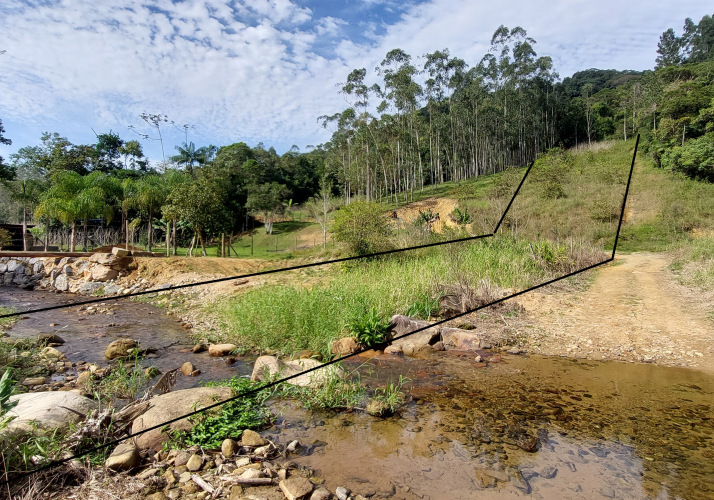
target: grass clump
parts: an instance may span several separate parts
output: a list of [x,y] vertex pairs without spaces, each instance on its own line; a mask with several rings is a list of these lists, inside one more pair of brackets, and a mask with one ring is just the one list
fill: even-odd
[[369,308],[364,303],[356,307],[348,323],[348,327],[359,343],[369,348],[375,347],[386,342],[390,328],[390,324],[389,319],[381,315],[375,306]]
[[[208,448],[220,448],[222,441],[227,438],[239,439],[245,429],[261,429],[271,421],[271,415],[265,404],[266,400],[274,394],[274,390],[267,389],[249,394],[225,403],[212,412],[204,412],[189,418],[193,425],[191,431],[173,431],[168,446],[178,448],[196,445]],[[226,386],[231,388],[233,396],[251,391],[260,388],[263,384],[259,382],[253,382],[243,377],[234,377],[228,380],[208,382],[204,385],[208,387]]]
[[133,357],[120,359],[116,360],[111,367],[108,374],[99,380],[90,382],[87,390],[95,394],[96,399],[103,401],[115,401],[119,399],[126,399],[131,400],[135,399],[137,393],[148,386],[149,381],[156,372],[151,370],[147,371],[142,367],[141,362],[142,358],[136,353]]

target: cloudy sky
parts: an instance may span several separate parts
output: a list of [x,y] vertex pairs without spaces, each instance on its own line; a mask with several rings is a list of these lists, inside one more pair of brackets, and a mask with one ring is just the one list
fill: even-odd
[[[127,127],[133,125],[142,132],[151,133],[139,117],[142,112],[167,114],[176,124],[192,124],[189,139],[200,145],[240,142],[274,145],[280,154],[295,144],[302,148],[327,141],[330,134],[317,126],[316,117],[340,111],[345,105],[335,86],[354,68],[365,67],[376,81],[372,71],[389,49],[400,47],[415,57],[444,47],[474,66],[487,51],[491,35],[501,23],[510,28],[520,25],[536,40],[538,55],[551,55],[561,78],[590,67],[640,70],[653,68],[659,34],[671,26],[679,33],[686,16],[698,21],[712,6],[702,0],[599,0],[430,0],[393,1],[389,0],[183,0],[125,0],[120,2],[69,0],[1,0],[0,11],[0,77],[0,116],[13,146],[0,146],[3,157],[23,146],[37,144],[42,131],[56,131],[76,143],[91,143],[95,132],[113,130],[126,139],[137,138]],[[185,138],[178,130],[165,127],[167,155]],[[144,147],[151,159],[162,157],[158,144],[148,141]]]

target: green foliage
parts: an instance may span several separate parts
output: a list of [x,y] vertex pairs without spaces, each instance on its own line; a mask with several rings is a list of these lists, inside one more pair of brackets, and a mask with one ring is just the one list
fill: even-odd
[[0,249],[5,246],[9,246],[12,242],[11,234],[8,230],[1,228],[0,229]]
[[714,134],[687,141],[683,146],[677,146],[665,152],[662,156],[661,160],[663,168],[672,171],[681,172],[689,177],[700,180],[705,180],[710,182],[714,182]]
[[356,408],[364,398],[366,391],[360,384],[358,375],[352,379],[342,379],[338,374],[337,369],[329,372],[322,384],[316,387],[303,387],[282,383],[278,392],[281,397],[294,398],[300,401],[301,405],[308,410],[339,410]]
[[426,320],[430,318],[438,315],[439,309],[439,298],[434,298],[428,294],[422,294],[409,308],[406,313],[407,316]]
[[388,238],[390,231],[382,207],[376,203],[357,201],[341,208],[337,213],[334,220],[332,231],[336,240],[347,244],[351,252],[355,255],[364,255],[388,249]]
[[507,198],[511,197],[522,178],[523,174],[519,169],[511,167],[505,170],[493,180],[490,195],[495,198]]
[[367,347],[371,348],[384,343],[387,339],[390,328],[390,323],[388,318],[381,316],[376,307],[370,307],[369,309],[365,303],[361,303],[353,311],[347,326],[354,335],[358,342]]
[[462,210],[456,207],[452,213],[454,218],[458,224],[463,225],[470,224],[472,221],[472,217],[469,213],[467,208]]
[[404,385],[410,383],[411,379],[401,376],[400,374],[398,383],[389,382],[386,387],[375,389],[373,399],[381,403],[384,409],[383,414],[392,414],[405,402],[405,396],[403,391]]
[[[214,410],[201,413],[193,417],[189,417],[193,424],[191,431],[179,431],[172,434],[172,445],[177,447],[198,445],[208,448],[220,448],[222,441],[227,438],[239,438],[245,429],[259,429],[265,426],[270,420],[270,413],[264,405],[265,401],[274,393],[270,390],[263,390],[228,401]],[[206,383],[207,387],[224,386],[230,387],[234,396],[260,388],[263,384],[259,382],[252,382],[248,379],[243,377],[234,377],[228,380]]]
[[11,403],[9,399],[14,392],[14,382],[11,377],[12,368],[8,367],[5,370],[0,380],[0,431],[7,426],[7,424],[15,417],[12,415],[7,415],[8,410],[9,411],[17,405],[17,401]]
[[135,399],[140,390],[146,388],[151,377],[146,373],[140,362],[142,360],[136,352],[132,358],[118,360],[112,364],[109,374],[98,381],[92,381],[88,389],[89,392],[94,392],[102,400],[114,401],[118,399],[126,399],[131,400]]

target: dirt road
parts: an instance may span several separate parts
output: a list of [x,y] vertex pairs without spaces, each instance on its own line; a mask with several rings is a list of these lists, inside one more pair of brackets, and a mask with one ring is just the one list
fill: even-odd
[[530,324],[526,327],[532,352],[554,355],[563,355],[593,359],[612,359],[694,367],[707,372],[714,372],[714,323],[707,313],[712,308],[708,298],[677,283],[668,266],[669,262],[664,254],[646,253],[635,253],[616,257],[616,263],[599,270],[592,285],[584,292],[572,295],[529,293],[518,301],[524,306]]

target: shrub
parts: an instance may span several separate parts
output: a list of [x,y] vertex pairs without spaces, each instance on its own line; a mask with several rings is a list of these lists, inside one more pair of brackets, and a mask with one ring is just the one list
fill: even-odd
[[464,209],[462,212],[459,208],[455,208],[452,214],[453,217],[456,222],[461,225],[465,225],[472,222],[472,218],[467,209]]
[[387,238],[390,234],[388,223],[382,212],[382,207],[376,203],[358,201],[344,207],[337,212],[332,230],[337,241],[347,243],[351,251],[358,255],[364,255],[387,249],[388,245]]
[[683,173],[689,177],[700,180],[705,180],[710,182],[714,182],[714,139],[710,135],[687,141],[683,146],[677,146],[670,150],[664,152],[661,159],[662,167],[669,170]]
[[390,326],[389,320],[380,315],[375,307],[368,308],[363,304],[358,306],[350,319],[347,327],[351,330],[358,342],[370,348],[386,342]]
[[425,320],[431,317],[438,315],[439,309],[439,298],[433,298],[428,294],[424,294],[410,306],[407,312],[407,316]]

